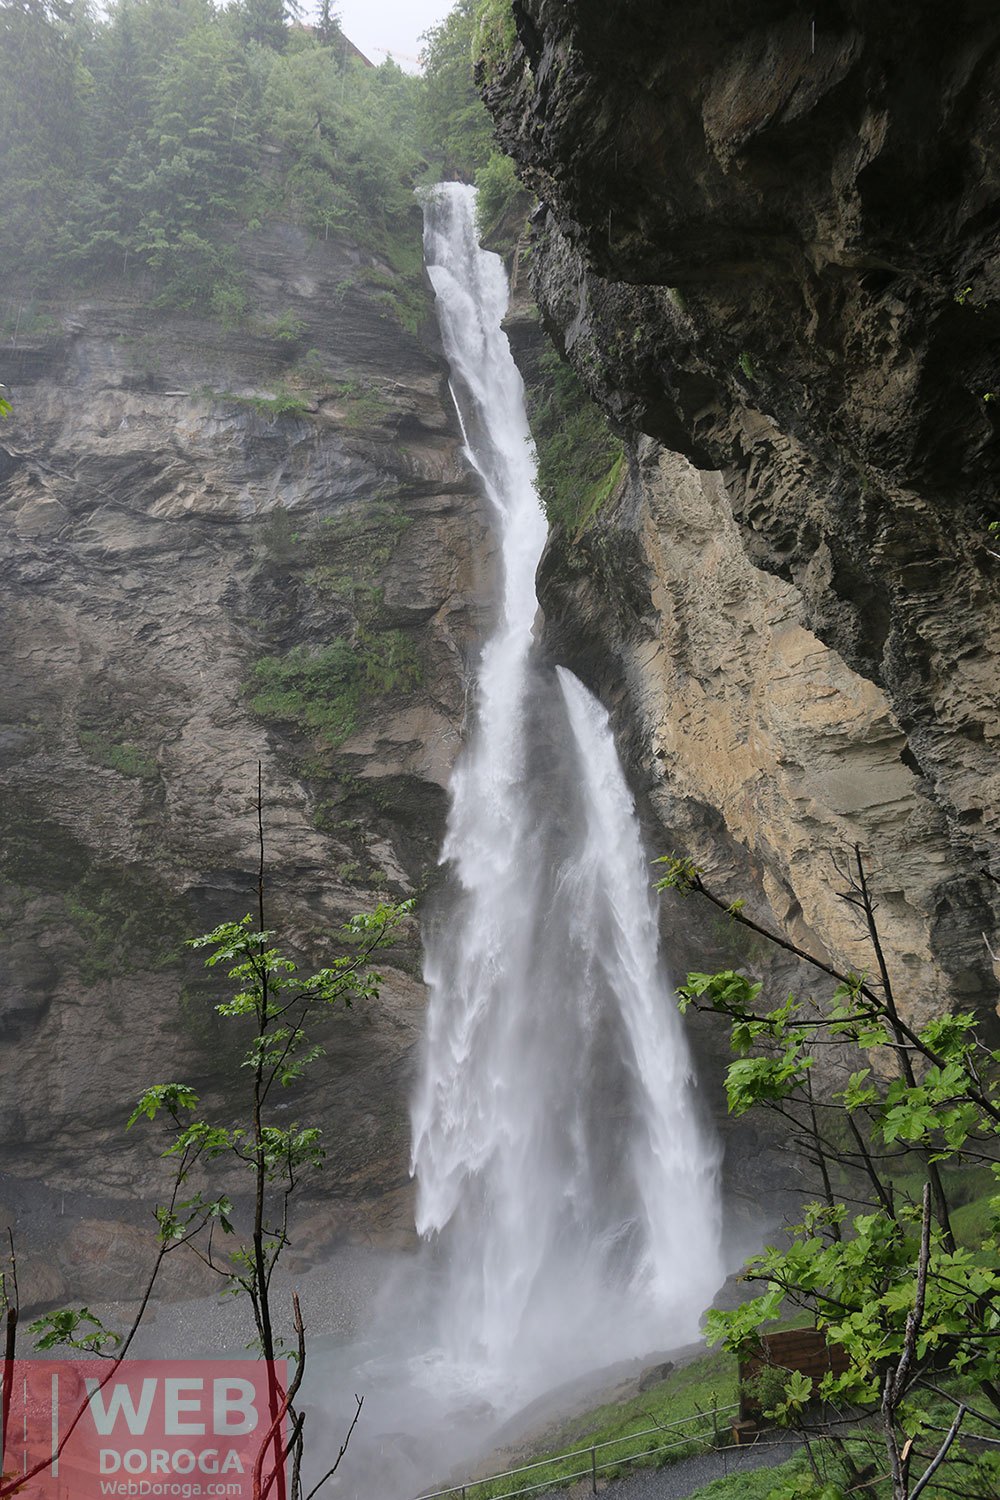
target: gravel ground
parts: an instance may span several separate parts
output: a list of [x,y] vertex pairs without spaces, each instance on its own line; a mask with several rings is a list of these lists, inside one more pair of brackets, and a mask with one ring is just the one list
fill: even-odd
[[[673,1463],[657,1470],[638,1470],[634,1475],[613,1481],[601,1489],[601,1494],[619,1500],[682,1500],[700,1487],[714,1480],[742,1471],[777,1466],[792,1457],[799,1449],[799,1445],[792,1441],[717,1450]],[[577,1497],[589,1492],[590,1486],[586,1483],[574,1490],[563,1492]]]

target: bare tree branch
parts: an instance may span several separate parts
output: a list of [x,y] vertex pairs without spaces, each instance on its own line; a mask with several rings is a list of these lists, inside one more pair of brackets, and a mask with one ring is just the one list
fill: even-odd
[[882,1412],[887,1451],[890,1459],[893,1500],[908,1500],[907,1464],[908,1454],[900,1450],[896,1428],[896,1410],[906,1391],[924,1313],[930,1249],[930,1184],[925,1184],[923,1192],[923,1206],[915,1301],[906,1319],[902,1351],[895,1371],[887,1371],[883,1387]]
[[334,1464],[306,1496],[306,1500],[312,1500],[322,1486],[333,1476],[346,1452],[361,1412],[364,1402],[364,1397],[359,1397],[355,1393],[356,1410],[352,1421],[339,1450]]
[[967,1409],[964,1405],[960,1405],[943,1443],[920,1479],[915,1485],[910,1493],[909,1500],[916,1500],[944,1460],[951,1446],[955,1439]]

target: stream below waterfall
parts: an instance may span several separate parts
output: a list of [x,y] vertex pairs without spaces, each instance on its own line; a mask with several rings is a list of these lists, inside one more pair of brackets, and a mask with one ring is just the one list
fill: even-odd
[[425,196],[425,253],[468,459],[479,473],[495,519],[503,574],[495,630],[482,651],[470,738],[455,770],[443,861],[449,874],[444,894],[425,920],[427,1027],[411,1114],[420,1252],[399,1259],[376,1298],[364,1338],[310,1358],[307,1404],[322,1409],[332,1441],[357,1392],[367,1395],[363,1416],[332,1491],[365,1500],[406,1500],[490,1448],[513,1414],[579,1376],[684,1344],[697,1336],[700,1315],[723,1280],[717,1144],[702,1123],[687,1047],[661,958],[648,860],[606,712],[571,672],[547,663],[536,641],[535,572],[546,538],[521,381],[501,325],[509,297],[503,263],[477,244],[474,188],[449,182]]

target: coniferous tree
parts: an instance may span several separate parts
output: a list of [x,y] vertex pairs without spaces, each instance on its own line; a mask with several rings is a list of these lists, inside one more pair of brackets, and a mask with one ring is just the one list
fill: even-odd
[[81,54],[83,15],[62,0],[50,5],[40,0],[18,0],[0,7],[0,251],[9,270],[33,270],[47,261],[60,244],[68,206],[76,198],[81,174],[88,80]]
[[325,46],[333,45],[343,37],[339,19],[329,0],[322,0],[316,34],[321,44]]
[[241,0],[236,13],[238,17],[241,36],[245,42],[252,42],[276,52],[284,52],[287,43],[286,8],[285,0]]

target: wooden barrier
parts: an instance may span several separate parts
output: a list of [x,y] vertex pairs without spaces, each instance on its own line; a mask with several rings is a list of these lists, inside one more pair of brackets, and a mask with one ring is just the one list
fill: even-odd
[[746,1390],[746,1383],[766,1369],[797,1371],[817,1381],[828,1372],[843,1374],[849,1367],[850,1361],[843,1346],[828,1343],[822,1331],[807,1328],[759,1336],[759,1352],[739,1362],[740,1402],[740,1422],[758,1422],[762,1414],[760,1405]]

